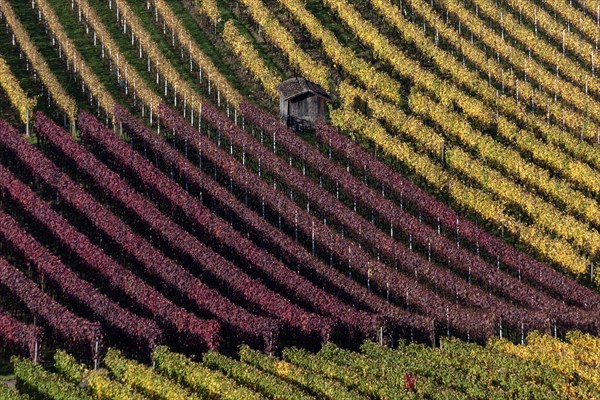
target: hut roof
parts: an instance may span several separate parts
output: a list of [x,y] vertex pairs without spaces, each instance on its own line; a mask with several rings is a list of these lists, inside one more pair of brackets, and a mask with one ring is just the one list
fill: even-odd
[[324,88],[318,84],[308,81],[301,77],[295,77],[286,80],[280,84],[277,88],[278,90],[285,100],[288,100],[303,94],[308,93],[312,93],[319,96],[323,97],[327,100],[331,100],[331,98]]

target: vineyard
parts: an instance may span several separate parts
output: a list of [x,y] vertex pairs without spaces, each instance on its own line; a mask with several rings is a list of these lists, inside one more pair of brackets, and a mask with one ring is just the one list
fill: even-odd
[[[0,0],[0,253],[0,399],[505,399],[600,399],[600,128],[600,3],[596,0],[410,0],[143,0]],[[285,83],[303,76],[309,89],[327,102],[318,119],[302,130],[289,123]]]

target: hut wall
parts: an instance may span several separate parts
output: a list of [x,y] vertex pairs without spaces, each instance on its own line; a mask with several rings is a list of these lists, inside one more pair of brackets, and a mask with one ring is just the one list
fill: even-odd
[[288,115],[288,100],[285,100],[281,95],[280,97],[280,117],[281,121],[285,121]]
[[306,129],[312,129],[317,118],[325,118],[326,104],[326,99],[309,92],[286,100],[283,96],[280,96],[280,120],[289,127],[298,131]]
[[319,96],[312,94],[307,94],[290,100],[288,104],[288,115],[295,118],[302,119],[314,122],[320,114]]

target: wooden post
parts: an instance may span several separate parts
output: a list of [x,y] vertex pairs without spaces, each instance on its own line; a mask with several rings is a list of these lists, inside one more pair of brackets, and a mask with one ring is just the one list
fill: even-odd
[[98,368],[98,359],[99,353],[98,355],[99,349],[99,338],[96,337],[95,345],[94,358],[94,370],[97,370]]
[[34,344],[34,357],[33,361],[34,365],[37,365],[38,361],[38,351],[39,347],[37,339]]
[[30,135],[30,119],[29,106],[27,106],[26,109],[26,136],[29,137]]
[[389,283],[390,282],[386,282],[386,298],[388,304],[390,301]]
[[428,260],[430,263],[431,259],[431,242],[429,239],[428,244]]
[[521,345],[525,344],[524,343],[524,324],[522,320],[521,325]]
[[502,339],[503,337],[502,325],[502,321],[500,318],[499,323],[499,338]]
[[312,221],[311,237],[312,245],[312,251],[313,257],[315,254],[315,230],[314,221]]
[[447,305],[446,309],[447,325],[446,333],[448,338],[450,336],[449,319],[449,308]]

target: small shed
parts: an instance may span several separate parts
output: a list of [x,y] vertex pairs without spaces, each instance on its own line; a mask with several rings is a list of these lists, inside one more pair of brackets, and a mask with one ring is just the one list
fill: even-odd
[[315,83],[309,81],[301,77],[295,77],[286,80],[277,87],[280,95],[280,121],[290,127],[297,131],[314,128],[314,123],[319,117],[325,119],[326,111],[326,102],[331,100],[330,95],[325,91],[323,87]]

